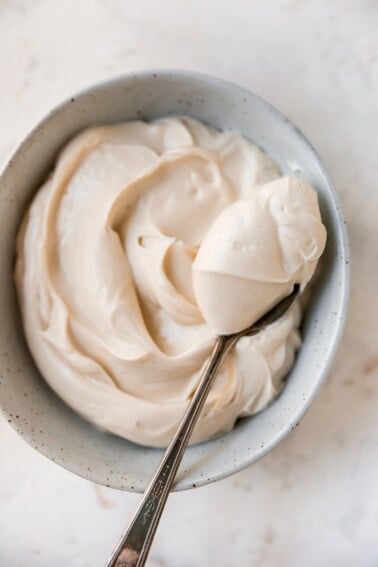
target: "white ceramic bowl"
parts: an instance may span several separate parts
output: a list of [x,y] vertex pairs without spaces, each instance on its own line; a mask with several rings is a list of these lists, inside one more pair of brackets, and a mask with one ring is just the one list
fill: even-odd
[[253,417],[239,421],[234,430],[221,438],[189,448],[180,471],[176,489],[184,489],[205,484],[231,474],[249,465],[270,451],[294,428],[309,406],[325,377],[338,345],[345,317],[349,279],[347,239],[342,214],[331,182],[316,152],[294,125],[274,108],[250,92],[216,78],[185,71],[158,71],[137,73],[94,86],[65,102],[47,116],[23,142],[6,167],[0,181],[0,404],[7,420],[30,445],[60,465],[81,476],[101,484],[124,490],[144,491],[162,454],[160,450],[141,447],[109,434],[102,433],[80,418],[53,393],[41,377],[26,347],[13,282],[14,246],[16,232],[22,215],[34,192],[51,168],[58,150],[76,133],[89,125],[139,119],[152,119],[168,115],[186,114],[219,129],[235,129],[265,150],[280,166],[283,172],[302,176],[315,186],[319,194],[322,216],[328,232],[328,241],[322,261],[321,275],[317,280],[303,326],[303,344],[282,394],[268,409]]

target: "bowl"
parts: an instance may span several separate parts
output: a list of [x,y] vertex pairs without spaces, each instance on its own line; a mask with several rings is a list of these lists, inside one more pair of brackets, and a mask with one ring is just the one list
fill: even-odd
[[14,429],[33,447],[56,463],[91,481],[122,490],[144,491],[162,455],[161,450],[138,446],[121,438],[100,431],[82,419],[54,394],[41,377],[30,355],[24,338],[13,278],[16,233],[22,216],[34,193],[52,167],[58,151],[75,134],[89,125],[139,119],[149,120],[169,115],[186,114],[219,129],[235,129],[267,152],[279,165],[284,173],[299,175],[311,183],[318,191],[322,217],[328,232],[327,246],[322,259],[322,270],[315,284],[303,324],[303,343],[281,395],[264,411],[252,417],[240,420],[232,431],[217,439],[191,447],[187,450],[179,474],[176,490],[199,486],[225,477],[242,469],[264,456],[293,430],[312,402],[326,376],[338,345],[346,314],[349,281],[348,246],[343,217],[332,183],[318,155],[300,131],[278,111],[254,94],[240,87],[217,78],[192,72],[164,70],[140,72],[96,85],[67,100],[52,112],[34,129],[20,146],[7,165],[0,180],[0,404],[3,414]]

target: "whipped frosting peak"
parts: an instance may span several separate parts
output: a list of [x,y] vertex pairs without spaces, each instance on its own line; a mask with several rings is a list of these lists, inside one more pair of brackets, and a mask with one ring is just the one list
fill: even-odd
[[[99,427],[140,444],[163,447],[170,441],[197,385],[203,367],[211,351],[215,333],[244,325],[244,309],[248,320],[287,291],[298,278],[304,285],[312,274],[324,245],[325,231],[320,219],[315,192],[301,180],[281,178],[278,168],[268,156],[235,132],[219,132],[187,117],[173,117],[146,123],[140,121],[90,128],[74,138],[59,155],[54,170],[37,193],[21,225],[17,241],[16,281],[27,342],[41,373],[56,393],[81,415]],[[228,357],[210,393],[191,440],[194,444],[230,430],[237,419],[263,409],[279,390],[300,343],[298,332],[300,312],[298,305],[276,323],[257,336],[243,338]]]

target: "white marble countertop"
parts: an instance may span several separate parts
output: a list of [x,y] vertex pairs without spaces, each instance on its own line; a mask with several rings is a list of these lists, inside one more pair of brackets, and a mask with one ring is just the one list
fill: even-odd
[[[352,252],[353,276],[351,303],[346,333],[328,382],[302,423],[280,447],[256,465],[218,484],[171,496],[151,554],[149,567],[226,567],[241,566],[278,567],[374,567],[378,565],[378,169],[378,4],[376,0],[236,0],[191,0],[187,2],[142,0],[64,0],[1,0],[0,5],[0,158],[1,164],[36,121],[64,97],[96,81],[141,68],[164,67],[188,68],[219,75],[253,90],[283,111],[304,131],[324,158],[339,192],[348,223]],[[81,567],[102,565],[140,497],[98,487],[61,469],[30,448],[0,419],[0,566],[5,567]]]

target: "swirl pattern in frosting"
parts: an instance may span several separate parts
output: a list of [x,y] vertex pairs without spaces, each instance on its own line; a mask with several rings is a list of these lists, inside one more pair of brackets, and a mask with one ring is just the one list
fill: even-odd
[[[314,190],[303,181],[281,177],[278,168],[269,157],[237,133],[217,131],[187,117],[173,117],[146,123],[139,121],[108,126],[93,127],[76,136],[62,151],[50,176],[37,193],[19,229],[15,275],[26,337],[34,358],[45,380],[71,407],[98,427],[143,445],[167,446],[197,385],[201,370],[211,351],[215,335],[240,329],[291,289],[293,281],[308,282],[324,247],[325,235]],[[300,341],[298,330],[300,311],[298,306],[257,337],[243,338],[227,359],[211,391],[190,442],[200,442],[230,430],[238,418],[261,410],[274,398],[290,368]]]

